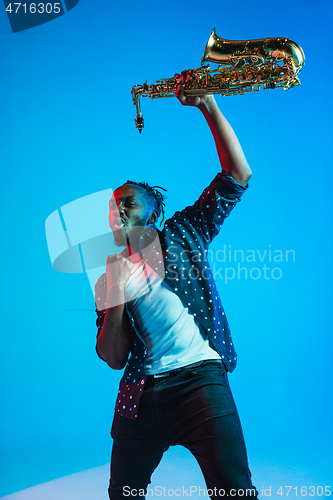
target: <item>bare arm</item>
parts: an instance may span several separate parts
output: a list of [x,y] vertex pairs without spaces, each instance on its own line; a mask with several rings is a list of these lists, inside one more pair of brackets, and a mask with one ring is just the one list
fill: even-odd
[[[230,174],[236,181],[245,186],[252,174],[251,170],[249,166],[237,137],[232,128],[218,107],[213,95],[201,96],[184,96],[183,88],[180,84],[177,90],[177,97],[183,105],[195,106],[199,108],[203,114],[209,126],[214,138],[220,162],[223,170]],[[192,79],[191,72],[183,72],[181,77],[182,81],[188,80]]]
[[103,326],[97,340],[97,350],[111,368],[119,370],[125,367],[131,347],[132,338],[130,321],[125,309],[124,289],[130,275],[131,270],[133,266],[127,259],[118,255],[108,257],[106,269],[107,279],[107,293],[106,308]]

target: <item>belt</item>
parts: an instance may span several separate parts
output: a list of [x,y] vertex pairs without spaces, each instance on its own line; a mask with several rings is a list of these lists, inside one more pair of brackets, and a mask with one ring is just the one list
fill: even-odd
[[175,369],[156,374],[152,374],[147,376],[147,380],[159,378],[172,376],[185,370],[188,369],[194,368],[200,366],[204,363],[211,362],[216,363],[220,365],[222,365],[222,361],[217,359],[212,359],[208,360],[202,360],[198,362],[191,364]]

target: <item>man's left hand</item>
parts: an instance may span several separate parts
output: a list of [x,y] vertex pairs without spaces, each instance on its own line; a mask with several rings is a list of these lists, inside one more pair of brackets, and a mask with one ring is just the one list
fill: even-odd
[[173,78],[176,78],[179,83],[178,88],[177,86],[176,96],[182,105],[200,107],[207,105],[210,102],[215,100],[212,94],[207,95],[195,96],[191,95],[185,96],[184,93],[183,83],[191,81],[195,76],[195,70],[185,70],[180,74],[175,74]]

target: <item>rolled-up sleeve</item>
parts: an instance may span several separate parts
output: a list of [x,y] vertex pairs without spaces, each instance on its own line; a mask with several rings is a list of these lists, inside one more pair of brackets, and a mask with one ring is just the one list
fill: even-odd
[[191,206],[185,208],[184,213],[191,223],[200,234],[206,244],[209,244],[219,232],[224,220],[228,217],[235,206],[241,201],[241,197],[248,188],[248,183],[245,187],[233,179],[231,175],[224,171],[217,174],[210,185],[206,188],[196,202]]
[[211,184],[217,191],[219,191],[220,195],[235,201],[239,202],[242,196],[248,188],[248,184],[244,186],[233,179],[231,175],[224,171],[217,174],[213,180]]

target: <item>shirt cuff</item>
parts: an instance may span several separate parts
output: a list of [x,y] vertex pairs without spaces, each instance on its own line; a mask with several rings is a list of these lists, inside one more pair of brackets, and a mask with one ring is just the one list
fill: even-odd
[[218,173],[214,179],[213,178],[212,184],[216,190],[217,190],[222,194],[231,198],[235,198],[239,199],[244,193],[248,187],[248,183],[244,186],[236,181],[229,173],[223,171]]

